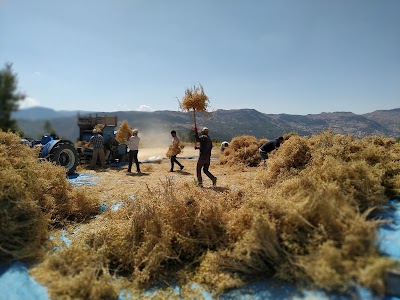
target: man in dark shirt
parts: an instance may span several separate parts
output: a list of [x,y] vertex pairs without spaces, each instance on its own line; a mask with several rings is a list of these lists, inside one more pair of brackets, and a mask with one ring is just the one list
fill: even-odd
[[107,163],[109,163],[111,159],[115,159],[118,155],[118,148],[119,144],[115,137],[115,132],[114,135],[108,134],[106,139],[104,142],[105,158]]
[[281,136],[276,139],[269,141],[263,144],[259,149],[259,153],[263,160],[264,164],[264,169],[266,166],[266,161],[268,158],[268,153],[269,153],[276,149],[280,147],[284,140],[282,136]]
[[196,126],[194,129],[195,135],[194,133],[195,140],[199,142],[201,146],[195,146],[195,149],[199,149],[199,156],[196,169],[198,182],[198,186],[202,186],[203,182],[201,173],[202,169],[205,174],[212,180],[213,186],[216,186],[217,178],[209,170],[211,154],[212,147],[213,147],[211,138],[208,135],[209,130],[205,126],[201,131],[200,137],[198,133]]

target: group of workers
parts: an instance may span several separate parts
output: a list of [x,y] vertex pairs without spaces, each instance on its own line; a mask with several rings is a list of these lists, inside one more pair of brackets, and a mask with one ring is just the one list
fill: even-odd
[[[196,168],[197,181],[199,186],[203,186],[202,171],[209,177],[214,187],[217,182],[217,177],[212,174],[209,170],[211,158],[211,151],[213,146],[212,141],[208,134],[210,130],[206,127],[203,127],[199,134],[198,129],[194,126],[194,137],[199,146],[195,145],[195,149],[199,149],[199,155]],[[89,143],[93,148],[93,152],[91,164],[91,168],[95,168],[98,158],[102,168],[106,168],[106,154],[104,150],[104,141],[102,135],[95,129],[93,129],[93,136],[90,138]],[[128,173],[132,173],[132,166],[135,162],[137,174],[141,173],[138,157],[140,139],[137,129],[133,129],[132,133],[126,142],[129,149],[128,156]],[[263,161],[265,168],[269,153],[278,148],[284,141],[282,135],[276,139],[264,143],[259,149],[259,153]],[[169,172],[174,172],[174,165],[177,164],[182,171],[185,167],[178,161],[176,155],[175,155],[170,158],[171,167]],[[171,130],[172,145],[179,145],[180,142],[175,130]],[[222,153],[229,146],[229,142],[223,142],[220,149]]]

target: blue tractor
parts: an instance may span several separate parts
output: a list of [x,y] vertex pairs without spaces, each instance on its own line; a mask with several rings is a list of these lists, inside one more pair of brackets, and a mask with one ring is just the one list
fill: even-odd
[[79,155],[72,142],[68,140],[58,139],[49,135],[45,135],[39,140],[34,140],[28,141],[30,147],[41,147],[40,158],[48,160],[60,166],[64,166],[68,175],[75,173],[76,168],[79,163]]

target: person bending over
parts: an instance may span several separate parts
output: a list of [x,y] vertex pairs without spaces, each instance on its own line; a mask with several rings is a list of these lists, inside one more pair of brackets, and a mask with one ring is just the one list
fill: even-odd
[[268,158],[268,153],[272,152],[273,150],[278,149],[283,142],[284,140],[282,136],[281,136],[276,139],[274,139],[263,144],[259,149],[259,153],[263,160],[264,166],[265,169],[266,167],[266,161]]

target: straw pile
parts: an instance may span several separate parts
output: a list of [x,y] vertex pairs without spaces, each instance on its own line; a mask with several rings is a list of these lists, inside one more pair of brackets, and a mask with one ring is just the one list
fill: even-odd
[[[128,200],[130,204],[117,211],[109,211],[104,219],[96,219],[83,231],[77,232],[72,246],[61,252],[55,253],[31,273],[43,284],[47,286],[51,295],[56,298],[67,295],[76,296],[76,291],[72,292],[70,288],[75,281],[82,289],[79,293],[84,293],[91,299],[105,298],[104,294],[99,295],[90,285],[81,283],[82,278],[76,276],[80,270],[93,270],[93,273],[102,274],[115,273],[119,275],[119,284],[123,284],[125,289],[140,288],[148,287],[157,282],[174,278],[185,280],[185,266],[196,265],[196,261],[210,249],[217,249],[221,244],[224,235],[221,223],[225,206],[229,207],[233,205],[232,201],[223,204],[219,203],[217,194],[210,196],[208,192],[186,184],[175,185],[172,181],[166,180],[157,190],[149,190],[144,195],[133,202]],[[102,279],[98,276],[92,279],[85,278],[86,282],[95,282]],[[65,258],[74,257],[81,259],[68,259],[68,263],[64,263]],[[130,278],[133,283],[123,279]],[[58,267],[62,264],[63,268]]]
[[[103,219],[94,219],[85,229],[77,232],[72,246],[50,256],[31,272],[46,287],[54,298],[109,298],[122,288],[144,297],[140,292],[144,288],[156,287],[161,282],[169,284],[177,283],[183,288],[179,297],[188,298],[202,297],[190,288],[194,282],[205,286],[217,296],[227,289],[238,287],[255,278],[271,277],[308,286],[314,286],[329,290],[349,292],[358,284],[380,294],[384,293],[384,271],[400,264],[379,253],[376,241],[376,230],[382,222],[373,218],[372,210],[385,204],[388,198],[400,194],[400,144],[392,139],[374,136],[361,139],[324,132],[309,138],[291,135],[270,158],[268,169],[249,168],[244,172],[234,172],[238,178],[234,188],[216,189],[201,189],[184,182],[176,183],[170,179],[144,191],[132,202],[127,199],[126,205],[117,211],[107,211]],[[250,146],[259,144],[253,137],[237,137],[237,144]],[[167,289],[165,293],[157,292],[160,298],[172,291]],[[242,150],[233,141],[229,144]]]
[[119,289],[114,283],[112,275],[109,270],[101,252],[94,251],[88,247],[81,247],[77,248],[73,245],[68,248],[65,248],[47,257],[42,266],[48,273],[42,273],[35,268],[31,269],[30,273],[41,280],[41,282],[46,284],[49,293],[52,299],[118,299]]
[[200,83],[199,86],[193,85],[193,87],[192,88],[188,88],[185,90],[185,94],[180,103],[180,108],[187,111],[194,110],[200,112],[205,112],[207,109],[209,101],[208,96],[204,93],[204,89],[202,85]]
[[261,145],[267,141],[264,139],[258,140],[253,136],[240,136],[233,138],[229,145],[229,147],[224,150],[220,157],[220,164],[231,166],[234,166],[240,164],[247,166],[253,167],[258,166],[262,159],[258,153],[258,150]]
[[20,144],[20,137],[12,133],[7,133],[0,131],[0,243],[0,263],[6,263],[16,260],[31,262],[40,259],[49,245],[49,227],[70,220],[80,221],[98,210],[98,201],[89,197],[81,190],[73,190],[71,184],[66,180],[64,168],[53,164],[47,161],[39,162],[37,149],[31,149],[27,146]]
[[120,144],[126,142],[128,138],[132,135],[132,131],[133,129],[129,127],[128,122],[125,120],[124,119],[121,123],[121,124],[116,133],[115,137],[116,139]]

